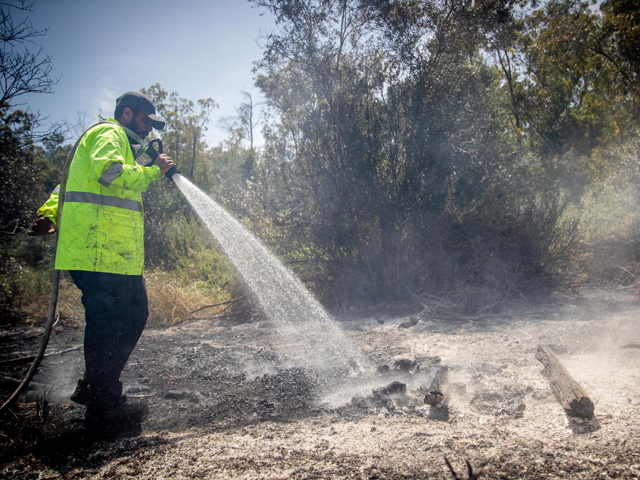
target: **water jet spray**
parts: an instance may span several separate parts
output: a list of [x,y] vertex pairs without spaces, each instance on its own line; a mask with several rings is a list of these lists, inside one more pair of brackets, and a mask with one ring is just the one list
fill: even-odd
[[361,354],[358,349],[346,336],[337,323],[303,285],[299,278],[279,261],[252,233],[211,198],[182,176],[178,174],[173,177],[174,182],[186,198],[257,298],[264,312],[292,348],[292,354],[300,364],[323,375],[334,375],[338,372],[349,373],[361,373],[369,368],[368,362]]

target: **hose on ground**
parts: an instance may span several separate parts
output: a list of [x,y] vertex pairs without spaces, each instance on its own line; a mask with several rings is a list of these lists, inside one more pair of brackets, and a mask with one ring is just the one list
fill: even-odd
[[50,301],[47,320],[45,325],[45,329],[38,352],[29,370],[21,383],[12,395],[0,408],[0,414],[7,410],[23,392],[27,387],[36,373],[46,350],[54,322],[58,295],[60,272],[59,270],[54,269]]

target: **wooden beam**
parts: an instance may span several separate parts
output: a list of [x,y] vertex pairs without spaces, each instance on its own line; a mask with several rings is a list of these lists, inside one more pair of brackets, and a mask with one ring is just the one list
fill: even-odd
[[594,405],[592,401],[582,388],[573,378],[557,357],[549,347],[544,345],[539,345],[536,354],[536,359],[540,361],[544,367],[544,374],[549,380],[552,392],[566,412],[568,416],[591,420],[594,414]]

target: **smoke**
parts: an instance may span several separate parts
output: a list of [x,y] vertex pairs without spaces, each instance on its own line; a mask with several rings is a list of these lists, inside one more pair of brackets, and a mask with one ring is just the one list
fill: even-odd
[[59,356],[55,355],[44,359],[41,364],[38,372],[29,386],[25,395],[27,402],[34,401],[39,397],[42,398],[46,396],[50,403],[60,405],[69,403],[69,398],[73,392],[77,384],[77,380],[82,377],[83,366],[82,351],[76,351]]

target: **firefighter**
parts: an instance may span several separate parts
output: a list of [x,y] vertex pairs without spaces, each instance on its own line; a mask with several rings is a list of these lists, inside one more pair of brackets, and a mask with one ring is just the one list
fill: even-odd
[[151,183],[160,180],[175,164],[169,156],[160,154],[151,166],[138,165],[135,160],[133,144],[139,143],[155,129],[160,130],[166,125],[156,114],[155,107],[149,98],[139,92],[128,92],[117,98],[114,117],[87,130],[76,144],[63,188],[64,195],[62,210],[58,216],[60,185],[38,212],[38,216],[29,235],[36,236],[58,232],[55,269],[68,271],[75,284],[81,290],[86,322],[84,341],[85,371],[70,399],[87,407],[85,418],[86,427],[99,429],[123,421],[142,420],[146,413],[146,405],[126,402],[120,376],[145,326],[148,314],[148,301],[143,273],[144,255],[144,228],[141,192],[146,191]]

